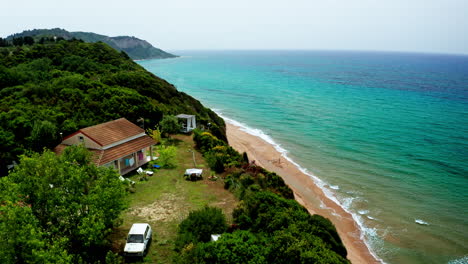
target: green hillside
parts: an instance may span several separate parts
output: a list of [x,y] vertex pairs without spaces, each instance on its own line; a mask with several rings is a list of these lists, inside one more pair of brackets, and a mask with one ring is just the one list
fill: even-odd
[[143,118],[146,128],[152,128],[167,114],[175,115],[180,113],[195,114],[200,125],[211,123],[212,132],[225,140],[225,130],[224,121],[194,98],[177,90],[174,86],[150,73],[134,62],[124,53],[118,52],[104,43],[86,43],[76,40],[63,40],[56,43],[0,48],[0,175],[6,175],[6,166],[17,160],[17,156],[29,150],[41,151],[43,147],[51,148],[60,142],[61,135],[65,136],[81,128],[124,117],[136,124],[138,119]]
[[42,29],[26,30],[20,33],[11,35],[6,38],[7,41],[12,41],[14,38],[33,37],[37,43],[44,38],[54,38],[52,37],[62,38],[68,40],[75,38],[80,39],[86,42],[93,43],[101,41],[107,44],[117,50],[126,52],[132,59],[156,59],[171,58],[178,57],[154,47],[149,43],[147,41],[136,38],[137,37],[123,36],[111,37],[89,32],[71,32],[58,28],[53,29]]
[[[155,231],[153,245],[143,262],[160,263],[348,263],[346,250],[333,224],[328,219],[311,214],[294,200],[293,192],[278,175],[249,162],[247,154],[240,154],[227,144],[224,121],[212,111],[190,96],[177,90],[174,86],[148,72],[130,59],[126,53],[120,52],[101,42],[90,43],[74,40],[49,41],[45,44],[19,45],[0,48],[0,162],[1,176],[6,175],[8,165],[15,161],[19,164],[5,176],[0,178],[0,263],[123,263],[121,243],[132,222],[150,221]],[[49,150],[60,142],[61,138],[81,128],[124,117],[135,123],[142,119],[145,128],[152,128],[162,120],[164,115],[175,115],[180,113],[195,114],[199,124],[211,127],[209,131],[195,130],[193,140],[187,136],[177,136],[158,147],[160,170],[153,169],[155,176],[149,182],[144,175],[133,175],[141,179],[133,186],[127,186],[119,180],[116,170],[104,167],[97,167],[91,163],[91,154],[82,146],[67,147],[61,156]],[[152,209],[162,203],[164,208],[181,208],[168,213],[176,218],[166,222],[131,213],[143,206]],[[197,182],[186,182],[180,175],[196,160],[200,161],[196,166],[205,170],[207,177]],[[228,212],[231,225],[227,226],[226,215],[218,208],[203,207],[221,205]],[[210,242],[211,234],[222,234],[216,243]],[[173,192],[170,199],[164,204],[164,196]],[[167,166],[170,155],[174,159],[172,166]]]

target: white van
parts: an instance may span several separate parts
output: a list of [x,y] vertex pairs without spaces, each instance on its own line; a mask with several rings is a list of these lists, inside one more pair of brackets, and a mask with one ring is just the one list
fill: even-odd
[[132,225],[132,226],[129,232],[124,250],[124,256],[131,256],[144,257],[148,249],[151,242],[152,236],[152,230],[149,224],[145,223],[136,223]]

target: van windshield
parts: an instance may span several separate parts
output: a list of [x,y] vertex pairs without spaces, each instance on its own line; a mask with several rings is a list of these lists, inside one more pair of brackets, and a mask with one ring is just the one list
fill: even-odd
[[139,235],[131,234],[128,238],[127,243],[143,243],[143,235]]

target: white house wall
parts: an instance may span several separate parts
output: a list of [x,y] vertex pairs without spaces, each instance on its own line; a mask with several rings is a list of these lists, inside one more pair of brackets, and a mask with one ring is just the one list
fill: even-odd
[[83,142],[86,148],[93,149],[102,149],[102,147],[98,144],[82,133],[77,133],[71,137],[64,140],[63,140],[62,144],[69,145],[78,145],[82,143],[82,141],[80,141],[80,137],[83,137]]

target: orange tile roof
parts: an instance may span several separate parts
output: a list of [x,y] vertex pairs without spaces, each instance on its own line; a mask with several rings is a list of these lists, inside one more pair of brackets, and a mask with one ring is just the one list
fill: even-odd
[[146,135],[135,139],[116,146],[106,150],[101,151],[102,155],[98,161],[96,165],[103,165],[107,163],[135,152],[149,146],[156,144],[156,142],[149,136]]
[[144,132],[144,130],[131,122],[124,118],[119,119],[93,126],[84,128],[79,130],[88,137],[100,145],[105,146],[125,139],[139,134]]
[[[105,150],[97,150],[89,149],[93,154],[92,160],[96,165],[100,166],[123,157],[143,149],[144,148],[156,144],[156,142],[149,136],[146,135],[135,139]],[[53,149],[56,154],[61,154],[68,145],[60,144]]]

